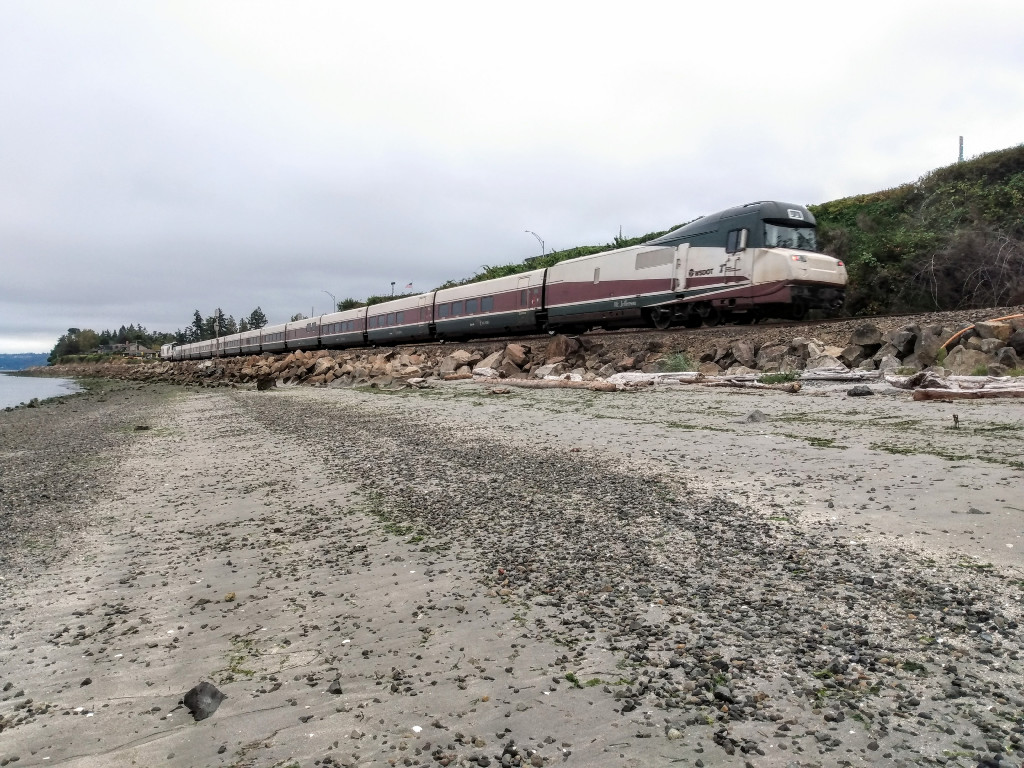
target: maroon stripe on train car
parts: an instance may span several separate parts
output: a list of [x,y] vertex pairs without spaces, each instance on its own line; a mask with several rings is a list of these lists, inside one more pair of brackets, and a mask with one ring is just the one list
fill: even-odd
[[549,283],[547,287],[547,307],[593,301],[599,301],[621,297],[634,297],[639,295],[672,291],[674,287],[672,278],[657,278],[640,280],[617,280],[601,281],[595,284],[591,281],[585,282],[571,282]]
[[735,276],[714,275],[707,277],[687,277],[685,284],[686,288],[701,287],[711,285],[723,285],[732,283],[749,282],[749,278],[742,276]]

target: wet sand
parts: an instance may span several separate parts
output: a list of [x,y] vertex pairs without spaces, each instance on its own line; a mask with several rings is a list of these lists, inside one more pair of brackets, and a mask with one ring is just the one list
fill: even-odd
[[[0,594],[5,606],[0,643],[0,758],[21,765],[593,765],[822,765],[1020,760],[1020,636],[1024,407],[1011,401],[914,404],[904,392],[849,399],[836,386],[790,395],[673,387],[631,394],[519,389],[502,396],[467,381],[402,393],[298,388],[268,392],[128,387],[0,416],[5,521],[12,521]],[[212,682],[228,696],[211,717],[196,723],[178,701],[200,679]]]

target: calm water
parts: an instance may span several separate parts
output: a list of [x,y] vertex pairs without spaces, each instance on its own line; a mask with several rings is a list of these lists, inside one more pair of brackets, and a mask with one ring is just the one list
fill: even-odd
[[0,408],[26,403],[33,398],[43,399],[65,395],[80,391],[80,387],[75,381],[67,379],[14,376],[0,373]]

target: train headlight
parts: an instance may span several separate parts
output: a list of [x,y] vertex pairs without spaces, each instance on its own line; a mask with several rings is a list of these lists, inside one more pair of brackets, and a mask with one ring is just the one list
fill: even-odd
[[806,262],[807,260],[806,256],[802,254],[792,254],[791,257],[792,261]]

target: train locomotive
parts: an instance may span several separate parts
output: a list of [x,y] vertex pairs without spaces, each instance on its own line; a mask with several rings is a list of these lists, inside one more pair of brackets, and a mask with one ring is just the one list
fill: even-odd
[[732,208],[696,220],[645,243],[563,261],[552,266],[343,311],[194,343],[163,345],[162,359],[183,360],[301,349],[340,348],[543,332],[581,333],[594,328],[613,329],[648,326],[663,329],[676,325],[693,328],[727,322],[748,323],[770,318],[802,319],[811,308],[836,313],[843,304],[847,275],[843,261],[816,251],[816,220],[805,206],[766,200]]

